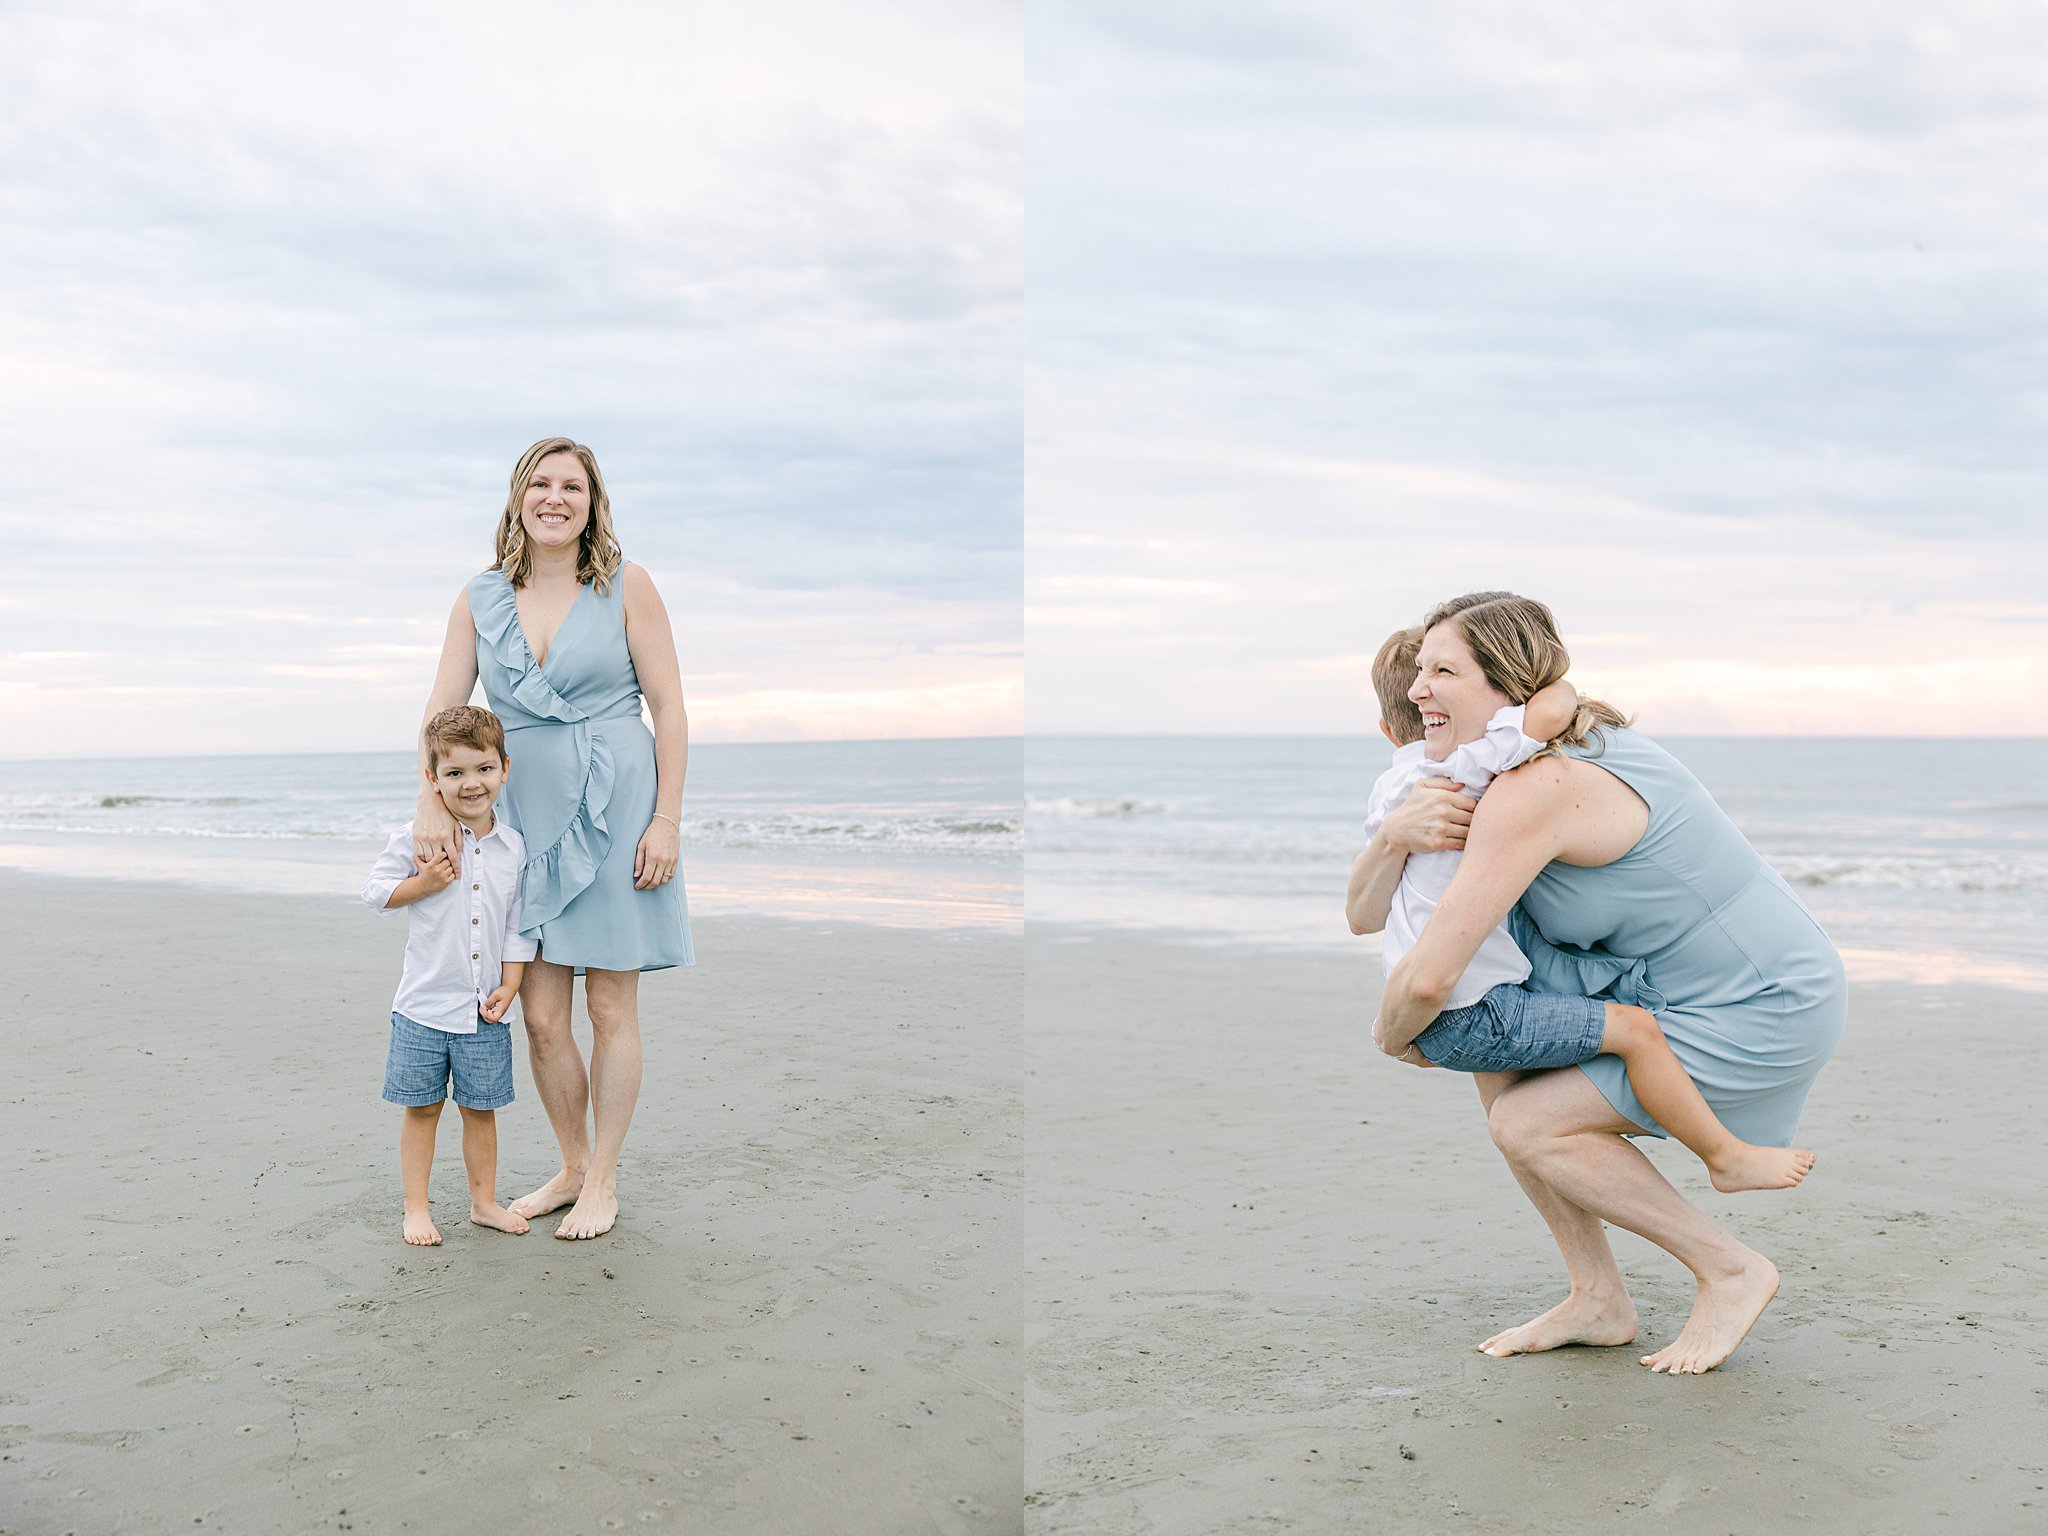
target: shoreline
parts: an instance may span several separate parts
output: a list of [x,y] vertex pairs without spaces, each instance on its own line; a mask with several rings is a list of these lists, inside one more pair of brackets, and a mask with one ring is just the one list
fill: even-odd
[[[1291,930],[1279,933],[1234,931],[1163,920],[1143,925],[1126,920],[1097,922],[1032,914],[1028,922],[1032,941],[1064,946],[1127,939],[1141,943],[1241,955],[1316,957],[1348,964],[1361,955],[1372,963],[1376,988],[1380,950],[1378,935],[1353,936],[1342,927],[1341,916],[1330,919],[1335,935],[1311,936]],[[1837,945],[1851,984],[1927,987],[1973,986],[2032,995],[2048,990],[2048,958],[1998,958],[1929,946],[1907,949],[1870,943]]]
[[[726,917],[855,922],[897,929],[964,928],[994,932],[1019,930],[1022,921],[1021,862],[966,855],[908,854],[893,849],[857,854],[843,850],[755,849],[685,846],[682,869],[694,921]],[[274,896],[357,901],[357,892],[385,842],[316,838],[297,839],[0,831],[0,875],[169,887],[225,895],[259,892]]]
[[[405,927],[331,900],[3,873],[0,888],[20,955],[0,1146],[30,1175],[0,1249],[6,1376],[0,1388],[0,1532],[82,1529],[437,1530],[480,1536],[535,1522],[606,1528],[828,1529],[871,1518],[882,1529],[989,1530],[1019,1506],[1018,1240],[1002,1214],[1016,1194],[1020,1067],[1016,1018],[987,1008],[988,988],[1017,995],[1020,942],[1008,932],[711,916],[699,921],[699,965],[651,977],[641,991],[647,1076],[621,1168],[622,1220],[609,1237],[578,1244],[468,1225],[456,1117],[443,1119],[432,1181],[441,1248],[410,1249],[398,1238],[397,1113],[376,1097]],[[556,1155],[522,1052],[514,1052],[518,1100],[499,1114],[501,1197],[551,1173]]]
[[1162,1531],[1385,1532],[1544,1536],[1636,1530],[1647,1513],[1671,1528],[1750,1533],[2028,1529],[2044,1512],[2037,1302],[2048,1289],[2048,1235],[2033,1157],[2006,1146],[2007,1128],[2032,1124],[2031,996],[2003,989],[1853,984],[1849,1033],[1817,1085],[1799,1134],[1821,1161],[1798,1190],[1721,1196],[1682,1147],[1637,1142],[1689,1199],[1780,1265],[1784,1289],[1731,1361],[1701,1378],[1658,1377],[1635,1362],[1675,1334],[1692,1302],[1690,1276],[1658,1249],[1618,1231],[1614,1247],[1643,1316],[1638,1346],[1490,1359],[1475,1344],[1563,1296],[1557,1252],[1488,1141],[1472,1088],[1452,1072],[1420,1072],[1377,1057],[1366,1038],[1380,979],[1370,956],[1231,951],[1129,937],[1060,944],[1034,920],[1026,940],[1033,1097],[1028,1139],[1031,1273],[1026,1503],[1033,1532],[1120,1536]]

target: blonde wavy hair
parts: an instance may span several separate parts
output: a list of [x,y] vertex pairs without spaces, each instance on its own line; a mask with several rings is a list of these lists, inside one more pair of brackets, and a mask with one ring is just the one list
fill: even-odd
[[525,492],[538,462],[554,453],[569,452],[577,456],[587,477],[590,503],[589,517],[581,537],[577,576],[579,584],[592,585],[601,596],[606,593],[624,558],[613,529],[609,498],[593,450],[567,437],[549,437],[536,442],[523,453],[512,471],[508,497],[496,536],[496,568],[505,572],[515,590],[531,580],[533,561],[521,515]]
[[[1497,591],[1468,594],[1438,605],[1423,621],[1424,633],[1441,623],[1454,621],[1488,682],[1513,702],[1522,705],[1543,688],[1567,675],[1571,657],[1559,637],[1552,613],[1544,603],[1511,593]],[[1603,701],[1582,695],[1572,721],[1550,746],[1583,746],[1597,741],[1602,727],[1627,728],[1633,720]]]

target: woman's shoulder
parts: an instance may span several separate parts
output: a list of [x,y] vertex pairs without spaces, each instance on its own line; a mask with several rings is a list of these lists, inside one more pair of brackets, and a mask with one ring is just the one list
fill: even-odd
[[662,600],[652,577],[641,565],[631,561],[622,561],[617,574],[616,587],[622,594],[624,604],[629,611],[649,612],[661,606]]
[[1634,845],[1647,823],[1648,804],[1625,779],[1591,760],[1567,753],[1543,755],[1497,778],[1487,792],[1481,808],[1490,825],[1512,837],[1541,831],[1556,839],[1569,863],[1607,863]]

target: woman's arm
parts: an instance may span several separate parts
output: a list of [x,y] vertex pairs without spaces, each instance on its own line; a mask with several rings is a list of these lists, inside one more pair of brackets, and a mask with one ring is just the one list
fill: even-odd
[[629,651],[654,730],[657,779],[655,814],[636,849],[635,884],[640,890],[662,885],[673,877],[679,861],[680,838],[679,823],[688,758],[688,722],[672,631],[665,607],[650,577],[638,564],[626,563],[621,570],[626,633]]
[[421,720],[421,731],[417,742],[420,782],[413,825],[416,854],[424,860],[439,855],[460,861],[454,821],[433,786],[424,733],[425,724],[444,709],[469,702],[477,684],[476,633],[465,589],[458,597],[450,613],[437,670]]
[[1405,800],[1391,813],[1353,864],[1346,902],[1347,919],[1354,936],[1378,932],[1383,928],[1406,861],[1411,853],[1462,849],[1477,801],[1462,792],[1456,781],[1434,778],[1418,781]]
[[1498,926],[1541,869],[1562,851],[1573,810],[1567,787],[1567,764],[1543,758],[1495,781],[1475,817],[1460,866],[1416,943],[1388,975],[1374,1029],[1375,1042],[1389,1054],[1401,1056],[1441,1010],[1484,939]]

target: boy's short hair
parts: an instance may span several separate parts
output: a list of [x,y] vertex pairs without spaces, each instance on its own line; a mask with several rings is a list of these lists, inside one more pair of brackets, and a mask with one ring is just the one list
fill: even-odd
[[1372,679],[1377,695],[1382,719],[1399,744],[1406,745],[1423,739],[1424,729],[1420,709],[1407,697],[1417,678],[1419,649],[1425,632],[1421,627],[1397,630],[1382,645],[1372,665]]
[[507,760],[504,729],[498,717],[488,709],[471,705],[459,705],[441,711],[428,721],[423,732],[429,758],[429,772],[436,772],[443,752],[457,746],[496,753],[502,763]]

